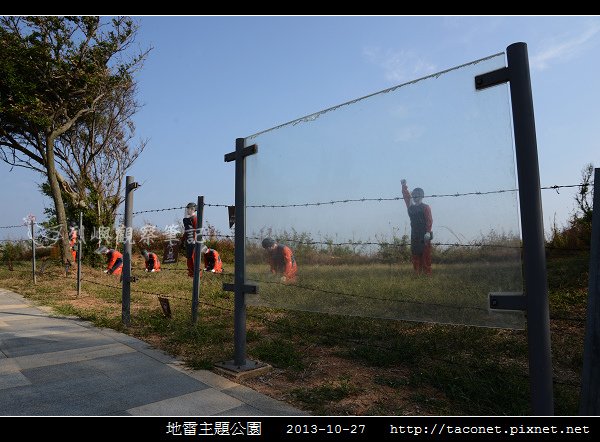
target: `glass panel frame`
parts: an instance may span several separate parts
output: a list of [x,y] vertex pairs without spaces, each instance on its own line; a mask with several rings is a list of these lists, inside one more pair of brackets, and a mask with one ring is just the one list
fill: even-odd
[[[523,312],[488,310],[489,292],[523,292],[519,220],[512,125],[508,84],[501,84],[482,93],[475,91],[474,76],[506,66],[505,55],[501,53],[343,104],[247,137],[245,145],[258,144],[258,154],[246,157],[246,279],[261,286],[258,295],[247,295],[247,304],[272,307],[384,318],[510,328],[524,328]],[[409,191],[421,186],[433,217],[432,275],[415,274],[411,256],[423,246],[410,236],[423,227],[423,212],[410,217],[402,194],[401,179],[407,179]],[[283,273],[271,274],[268,252],[260,246],[263,239],[268,237],[290,247],[297,265],[297,274],[282,281]],[[280,247],[278,255],[288,252]]]

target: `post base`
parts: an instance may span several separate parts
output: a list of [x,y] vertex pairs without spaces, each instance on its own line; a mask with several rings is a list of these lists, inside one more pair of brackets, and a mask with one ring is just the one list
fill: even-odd
[[267,372],[273,367],[265,363],[246,359],[244,364],[242,365],[235,364],[233,360],[220,362],[215,364],[216,371],[226,375],[237,379],[242,378],[258,376]]

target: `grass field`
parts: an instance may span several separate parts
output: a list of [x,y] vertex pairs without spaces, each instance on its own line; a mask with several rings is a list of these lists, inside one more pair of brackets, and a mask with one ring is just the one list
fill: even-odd
[[410,264],[392,265],[383,264],[319,265],[300,266],[298,273],[298,281],[291,285],[283,284],[265,272],[265,266],[249,266],[247,278],[259,284],[260,289],[258,295],[248,295],[248,304],[278,308],[389,319],[411,320],[415,321],[502,327],[520,329],[524,328],[524,317],[521,312],[489,311],[488,293],[501,291],[522,292],[520,263],[499,263],[439,264],[431,276],[415,276]]
[[[526,331],[403,321],[282,309],[284,305],[319,306],[308,310],[351,312],[376,312],[378,317],[407,317],[407,311],[391,307],[402,295],[406,300],[423,302],[409,315],[446,315],[458,309],[449,307],[435,309],[433,304],[483,307],[481,293],[488,292],[501,272],[474,268],[468,287],[460,284],[456,267],[435,265],[433,278],[413,278],[408,269],[376,264],[360,271],[353,267],[304,267],[297,284],[317,288],[321,291],[287,287],[265,278],[266,266],[249,270],[261,282],[259,298],[251,299],[248,307],[247,338],[248,357],[269,363],[274,367],[268,374],[242,382],[250,387],[315,414],[346,415],[530,415]],[[3,263],[0,267],[0,285],[20,293],[40,304],[53,306],[59,314],[73,315],[131,334],[184,359],[191,368],[212,369],[214,363],[231,358],[233,351],[233,294],[222,291],[222,281],[231,282],[231,276],[208,274],[202,280],[199,320],[195,326],[190,324],[192,280],[186,276],[183,263],[158,274],[142,273],[142,261],[135,260],[133,273],[140,279],[132,285],[131,326],[126,329],[121,325],[120,286],[117,279],[92,268],[83,268],[82,295],[77,298],[75,272],[65,278],[64,269],[50,263],[32,286],[29,262],[15,263],[13,272]],[[548,260],[550,294],[555,407],[557,415],[577,415],[583,345],[588,263],[588,255],[572,255]],[[163,316],[156,294],[169,295],[173,316],[169,320]],[[333,295],[322,290],[365,297]],[[225,271],[232,272],[231,265],[226,265]]]

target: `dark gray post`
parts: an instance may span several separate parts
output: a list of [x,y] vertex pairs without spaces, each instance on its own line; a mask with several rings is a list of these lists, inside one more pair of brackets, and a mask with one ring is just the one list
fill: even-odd
[[127,234],[132,225],[133,209],[133,192],[137,185],[134,181],[134,176],[126,176],[125,203],[124,223],[125,229],[124,248],[123,259],[122,284],[122,323],[128,327],[130,324],[130,295],[131,273],[131,253],[132,249],[131,240]]
[[235,191],[236,223],[234,241],[235,256],[234,259],[234,282],[235,286],[234,295],[234,363],[237,367],[246,365],[246,307],[244,286],[246,282],[245,265],[245,211],[246,203],[245,160],[242,153],[245,146],[245,138],[236,138],[236,154],[239,156],[235,163]]
[[525,43],[516,43],[507,47],[507,54],[514,129],[523,244],[524,264],[524,280],[526,297],[527,329],[529,353],[529,367],[533,415],[554,415],[550,337],[547,277],[542,208],[536,135],[527,46]]
[[197,226],[195,234],[196,238],[194,256],[194,275],[193,282],[192,305],[192,322],[194,325],[197,321],[200,286],[200,267],[202,259],[201,253],[202,239],[201,231],[203,220],[204,196],[198,196],[197,203]]
[[224,283],[222,289],[234,292],[234,360],[216,364],[219,367],[231,372],[238,372],[260,369],[266,366],[263,363],[246,359],[246,311],[245,294],[250,293],[256,294],[259,290],[255,284],[246,284],[245,259],[246,259],[245,244],[246,185],[245,180],[245,157],[258,153],[258,146],[254,144],[245,148],[245,138],[236,138],[236,151],[226,154],[224,158],[226,162],[235,161],[235,207],[236,223],[234,242],[235,251],[234,266],[234,284]]
[[32,269],[33,283],[36,284],[36,262],[35,249],[34,226],[34,220],[35,219],[31,218],[30,223],[31,236],[32,256]]
[[79,298],[81,291],[81,270],[82,248],[82,239],[81,237],[83,229],[82,218],[82,212],[80,212],[79,223],[79,228],[77,238],[77,245],[76,243],[77,251],[77,295]]
[[599,393],[600,387],[600,280],[600,233],[600,168],[596,168],[594,176],[594,188],[591,244],[589,274],[589,287],[587,309],[586,332],[584,343],[583,368],[582,374],[580,415],[596,416],[600,414],[600,397]]

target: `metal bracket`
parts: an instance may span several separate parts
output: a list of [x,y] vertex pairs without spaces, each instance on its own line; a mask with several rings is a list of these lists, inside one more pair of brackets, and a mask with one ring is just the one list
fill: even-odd
[[[257,153],[258,151],[258,145],[254,144],[252,145],[244,148],[239,151],[240,153],[240,157],[243,158]],[[239,158],[238,157],[238,152],[236,149],[236,151],[225,154],[224,159],[225,162],[229,162],[234,161]]]
[[526,298],[524,294],[519,292],[489,292],[489,308],[492,310],[501,310],[524,311],[526,310]]
[[485,89],[499,84],[508,82],[510,78],[508,66],[494,71],[491,71],[481,75],[475,76],[475,89],[480,90]]
[[[258,286],[254,285],[243,284],[243,293],[252,294],[257,294],[258,292]],[[223,290],[225,291],[229,291],[234,292],[236,284],[228,283],[223,283]]]
[[135,182],[132,183],[131,182],[127,190],[131,191],[134,190],[135,190],[140,187],[139,183]]

